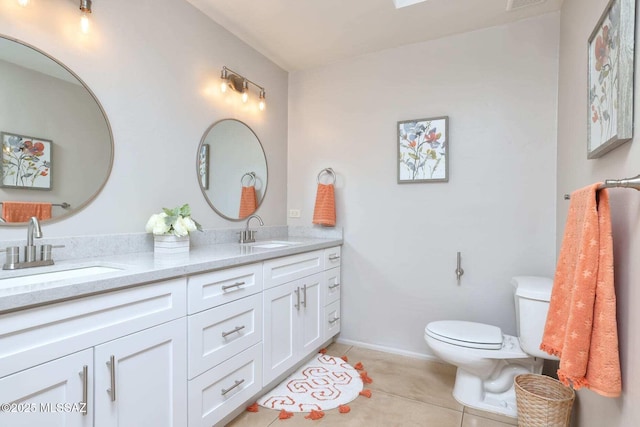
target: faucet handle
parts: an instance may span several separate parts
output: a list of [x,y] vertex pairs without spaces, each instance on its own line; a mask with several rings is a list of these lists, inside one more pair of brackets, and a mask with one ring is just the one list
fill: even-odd
[[48,261],[52,260],[52,249],[55,248],[61,248],[66,246],[64,245],[57,245],[45,244],[41,246],[41,260],[44,261]]

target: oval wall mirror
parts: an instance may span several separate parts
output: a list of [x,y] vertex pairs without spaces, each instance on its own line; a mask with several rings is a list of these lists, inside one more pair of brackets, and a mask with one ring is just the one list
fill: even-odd
[[198,148],[196,167],[199,184],[205,198],[214,211],[226,219],[238,221],[247,217],[256,211],[264,198],[267,187],[268,178],[266,157],[262,146],[258,138],[251,128],[241,121],[233,119],[224,119],[213,124],[205,132]]
[[24,225],[30,216],[36,216],[42,221],[54,221],[70,216],[90,203],[102,189],[111,172],[114,148],[111,128],[104,110],[91,90],[67,67],[39,49],[9,37],[0,35],[0,141],[2,148],[0,167],[0,225]]

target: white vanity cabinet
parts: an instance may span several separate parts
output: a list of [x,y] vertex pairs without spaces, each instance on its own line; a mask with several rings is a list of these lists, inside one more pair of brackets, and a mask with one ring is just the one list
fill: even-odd
[[[0,315],[0,403],[28,405],[35,410],[34,416],[0,412],[0,425],[16,427],[47,426],[102,426],[137,427],[154,419],[154,425],[177,427],[186,426],[186,321],[186,292],[185,279],[175,279]],[[112,354],[115,361],[116,401],[112,402],[113,395],[107,392],[104,386],[111,387],[111,374],[104,375],[103,371]],[[80,413],[75,405],[86,401],[86,414]]]
[[324,304],[322,325],[324,342],[328,340],[340,332],[340,299],[342,283],[341,282],[341,247],[327,248],[324,252],[326,269],[324,272],[324,282],[322,287]]
[[[93,402],[93,349],[87,349],[2,378],[0,380],[0,403],[8,403],[9,407],[0,411],[0,425],[15,427],[89,427],[93,425],[93,408],[88,405]],[[69,403],[69,406],[57,407],[58,402]]]
[[263,287],[261,262],[238,267],[195,275],[188,278],[188,413],[189,427],[210,427],[216,425],[225,417],[262,389],[262,348],[263,308],[261,291]]
[[[339,272],[340,248],[337,247],[266,261],[264,266],[265,288],[263,293],[264,309],[264,350],[263,383],[267,385],[311,354],[339,331],[339,323],[334,321],[331,328],[325,326],[327,314],[327,298],[331,298],[332,303],[339,300]],[[332,275],[337,286],[331,288],[327,274]],[[325,271],[327,267],[331,273]]]

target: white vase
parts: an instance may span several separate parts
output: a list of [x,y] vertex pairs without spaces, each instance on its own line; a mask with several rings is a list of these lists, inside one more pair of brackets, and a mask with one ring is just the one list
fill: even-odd
[[190,247],[190,243],[189,236],[161,235],[154,235],[154,253],[159,254],[178,254],[185,253],[189,252]]

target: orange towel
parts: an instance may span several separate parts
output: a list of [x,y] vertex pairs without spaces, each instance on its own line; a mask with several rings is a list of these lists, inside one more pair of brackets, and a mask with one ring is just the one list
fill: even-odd
[[[571,196],[566,228],[558,260],[548,315],[540,348],[561,358],[558,373],[559,379],[566,385],[571,385],[575,388],[587,387],[603,396],[616,397],[621,394],[621,376],[619,359],[613,265],[613,248],[608,194],[606,190],[597,191],[598,183],[574,192]],[[599,194],[599,204],[596,198]]]
[[240,203],[239,214],[239,218],[242,219],[247,217],[255,212],[257,208],[257,200],[256,191],[254,186],[243,186],[242,189]]
[[8,222],[28,222],[30,218],[34,216],[41,220],[51,219],[52,207],[51,203],[23,202],[16,202],[6,201],[2,203],[2,217]]
[[316,200],[313,217],[313,224],[332,227],[336,225],[335,197],[334,192],[334,184],[319,184],[318,186]]

